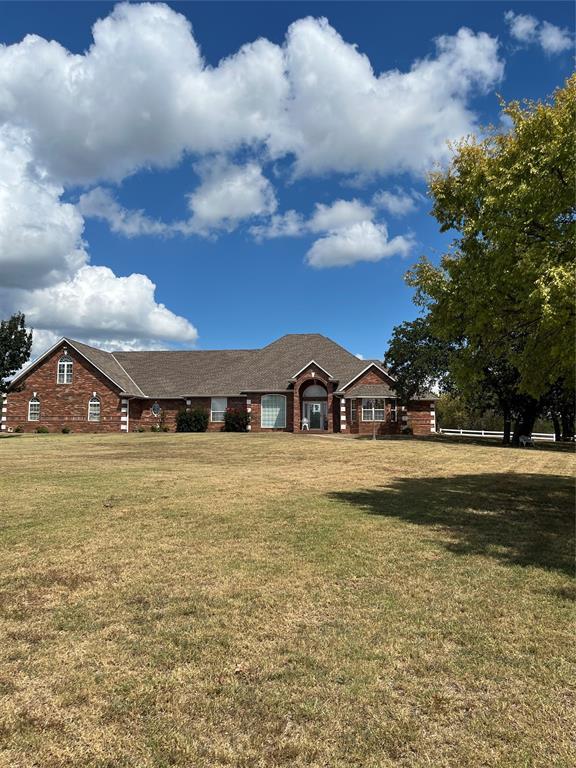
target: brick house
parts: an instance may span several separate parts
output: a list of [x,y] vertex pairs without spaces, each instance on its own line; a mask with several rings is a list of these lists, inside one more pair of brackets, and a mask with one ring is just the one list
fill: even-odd
[[178,410],[200,406],[210,413],[209,430],[218,431],[222,429],[226,408],[238,406],[246,407],[251,416],[250,430],[255,431],[289,431],[340,432],[350,434],[397,434],[408,425],[416,435],[435,432],[435,397],[430,392],[406,404],[400,404],[394,390],[394,382],[378,360],[363,361],[327,337],[317,334],[290,334],[282,337],[259,350],[107,352],[64,337],[11,381],[3,402],[1,429],[10,432],[16,429],[32,432],[42,425],[55,432],[67,427],[76,432],[126,432],[163,425],[173,430]]

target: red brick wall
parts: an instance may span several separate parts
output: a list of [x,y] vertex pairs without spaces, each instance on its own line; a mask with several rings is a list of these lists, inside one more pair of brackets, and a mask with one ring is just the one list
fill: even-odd
[[[73,380],[71,384],[57,384],[57,372],[58,360],[63,355],[64,343],[46,358],[23,380],[17,386],[17,391],[10,391],[6,397],[6,422],[6,432],[21,426],[23,431],[34,432],[41,425],[53,432],[59,432],[64,427],[68,427],[74,432],[120,432],[121,418],[121,401],[119,395],[120,390],[73,349],[67,346],[67,353],[73,360]],[[101,401],[101,413],[99,422],[88,422],[88,402],[94,391]],[[28,404],[35,391],[40,401],[40,421],[28,421]]]
[[[177,414],[180,410],[200,408],[206,411],[210,419],[211,397],[197,397],[186,399],[134,399],[130,401],[130,412],[129,431],[138,431],[141,426],[148,430],[155,426],[165,426],[171,431],[175,431]],[[228,407],[246,407],[246,398],[237,397],[228,397]],[[224,422],[214,422],[208,421],[208,431],[222,431]],[[154,416],[151,410],[156,401],[163,411],[159,417]]]
[[407,425],[412,428],[414,434],[419,435],[430,435],[433,430],[432,428],[435,420],[432,415],[435,410],[435,405],[434,401],[411,401],[408,406],[407,411]]
[[333,397],[334,385],[329,380],[326,374],[320,367],[313,364],[305,369],[297,378],[294,384],[293,415],[294,432],[301,432],[302,409],[301,404],[301,393],[309,384],[318,384],[324,386],[327,391],[327,410],[328,426],[327,431],[331,432],[335,431],[335,426],[338,427],[340,423],[334,421],[334,400],[338,399]]

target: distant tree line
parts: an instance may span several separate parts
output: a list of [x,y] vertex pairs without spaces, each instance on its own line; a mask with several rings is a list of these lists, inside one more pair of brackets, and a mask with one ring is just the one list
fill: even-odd
[[575,399],[576,154],[573,149],[576,124],[576,76],[572,76],[550,101],[501,104],[511,130],[504,132],[489,128],[484,139],[467,138],[453,147],[452,161],[446,170],[433,172],[429,178],[429,193],[433,201],[432,212],[443,232],[454,231],[455,238],[437,267],[424,257],[407,273],[406,280],[415,290],[415,301],[423,316],[395,327],[385,361],[404,400],[434,385],[443,395],[443,405],[457,407],[469,414],[498,414],[506,443],[518,444],[520,435],[531,433],[538,418],[551,420],[557,439],[574,439]]

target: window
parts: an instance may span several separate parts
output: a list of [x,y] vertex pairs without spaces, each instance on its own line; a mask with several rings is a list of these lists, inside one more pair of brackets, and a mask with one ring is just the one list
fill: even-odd
[[353,398],[350,402],[351,414],[350,421],[352,422],[356,422],[357,418],[357,402],[355,398]]
[[390,406],[390,421],[395,422],[397,421],[397,399],[394,398],[389,400]]
[[385,421],[384,399],[372,399],[362,398],[362,421]]
[[72,384],[73,368],[73,360],[68,354],[64,354],[58,361],[57,379],[57,384]]
[[29,400],[28,417],[28,421],[40,421],[40,400],[35,396]]
[[261,428],[286,428],[286,400],[285,396],[279,395],[263,395],[261,401]]
[[152,405],[151,410],[151,412],[154,417],[159,417],[162,411],[161,407],[158,402],[156,402]]
[[223,397],[212,397],[211,400],[211,422],[224,422],[225,413],[227,408],[227,398]]
[[88,406],[88,420],[94,422],[100,421],[100,413],[101,407],[100,400],[96,395],[90,398]]

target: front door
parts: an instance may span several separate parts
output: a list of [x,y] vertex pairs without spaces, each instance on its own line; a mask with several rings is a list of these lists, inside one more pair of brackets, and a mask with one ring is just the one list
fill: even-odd
[[325,430],[325,415],[327,410],[325,402],[312,402],[308,401],[303,404],[304,417],[308,420],[309,428],[315,430]]

